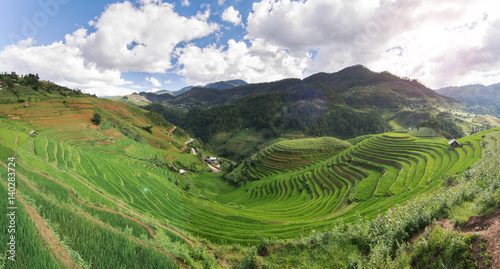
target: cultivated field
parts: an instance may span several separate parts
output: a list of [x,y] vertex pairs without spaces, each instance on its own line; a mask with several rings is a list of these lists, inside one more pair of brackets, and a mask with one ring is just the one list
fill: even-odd
[[[4,166],[8,157],[15,154],[17,165],[17,189],[20,203],[19,220],[27,222],[23,236],[32,242],[22,250],[49,262],[47,268],[58,268],[72,261],[82,267],[166,268],[180,266],[191,266],[202,262],[194,259],[196,251],[209,255],[198,248],[204,243],[249,245],[263,238],[295,238],[315,230],[327,228],[340,221],[353,222],[360,217],[373,218],[393,206],[440,185],[445,175],[460,175],[484,155],[479,135],[459,139],[463,146],[453,149],[449,147],[446,140],[418,138],[407,134],[388,133],[363,137],[355,145],[333,138],[295,139],[273,144],[251,158],[244,176],[249,180],[237,187],[225,182],[222,177],[208,172],[196,173],[207,169],[194,154],[180,152],[183,139],[168,135],[169,128],[154,126],[151,134],[142,128],[151,125],[142,110],[107,100],[78,98],[31,103],[27,108],[20,104],[0,105],[0,138],[1,160],[0,177],[5,184],[8,175]],[[107,125],[95,126],[91,121],[92,115],[97,112],[107,119]],[[48,232],[56,238],[54,247],[39,247]],[[49,229],[41,230],[28,219],[36,220],[35,212]],[[68,253],[54,259],[48,258],[59,246]],[[191,168],[186,175],[181,175],[170,164]],[[32,129],[40,134],[27,134]],[[6,190],[4,183],[0,189],[2,193]]]

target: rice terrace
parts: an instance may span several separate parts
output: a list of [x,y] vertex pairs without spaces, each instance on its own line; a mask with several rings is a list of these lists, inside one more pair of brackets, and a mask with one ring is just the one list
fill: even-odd
[[[476,191],[481,188],[498,188],[498,178],[481,178],[482,169],[477,166],[495,159],[500,130],[496,128],[459,138],[452,146],[446,138],[411,135],[407,132],[389,132],[359,136],[348,140],[327,137],[305,138],[277,138],[264,145],[261,150],[239,163],[223,158],[210,158],[202,143],[185,144],[193,141],[185,131],[164,120],[160,115],[128,104],[92,97],[79,92],[65,92],[66,97],[46,86],[48,90],[26,91],[21,95],[29,101],[7,101],[0,105],[0,133],[2,193],[17,205],[15,220],[16,234],[15,262],[9,259],[8,245],[3,246],[2,266],[6,268],[87,268],[262,267],[301,267],[311,263],[321,267],[377,267],[381,264],[412,262],[419,256],[404,256],[401,251],[423,256],[416,246],[406,243],[409,237],[437,219],[452,215],[458,224],[468,221],[465,214],[484,213],[480,206],[486,198]],[[419,201],[423,204],[443,195],[448,197],[424,208],[431,211],[422,216],[418,208],[407,213],[392,226],[376,227],[399,210]],[[475,241],[456,233],[450,234],[466,243]],[[208,161],[221,169],[223,173],[213,173]],[[459,262],[470,262],[474,258],[465,255],[459,257]],[[380,251],[386,251],[383,258],[374,256]],[[7,207],[2,207],[4,215],[10,214]],[[6,233],[2,237],[5,242],[10,235]],[[322,255],[317,256],[318,249],[324,250]],[[458,256],[449,256],[449,263]]]

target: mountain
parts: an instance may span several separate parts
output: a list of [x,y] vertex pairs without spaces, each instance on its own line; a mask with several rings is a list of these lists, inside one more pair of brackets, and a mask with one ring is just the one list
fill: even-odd
[[234,88],[240,86],[248,85],[248,83],[242,80],[239,79],[235,80],[221,81],[207,84],[204,86],[188,86],[176,91],[168,91],[164,90],[156,92],[156,94],[165,93],[169,93],[175,96],[181,95],[182,94],[194,88],[209,88],[221,90],[225,90]]
[[189,86],[185,87],[179,90],[175,91],[168,92],[171,94],[175,96],[182,94],[186,92],[195,87],[196,86]]
[[221,90],[225,90],[235,88],[235,87],[248,85],[248,83],[242,80],[238,79],[236,80],[223,81],[212,83],[210,83],[204,86],[204,88],[212,88]]
[[252,84],[231,88],[231,90],[211,91],[207,94],[198,88],[194,88],[165,102],[175,105],[182,104],[188,107],[198,105],[206,107],[233,103],[253,94],[262,94],[276,92],[292,92],[299,93],[301,99],[319,98],[327,100],[342,99],[347,105],[360,108],[367,107],[387,107],[410,106],[431,106],[441,104],[451,104],[458,103],[454,99],[440,95],[415,80],[402,79],[387,72],[376,73],[361,65],[356,65],[334,73],[318,73],[302,80],[298,79],[286,79],[273,82]]
[[144,107],[163,116],[169,121],[183,128],[200,139],[218,155],[237,161],[249,156],[274,139],[281,137],[333,136],[343,139],[347,139],[361,135],[379,133],[391,130],[405,130],[425,127],[434,128],[428,134],[437,133],[450,138],[456,138],[488,128],[498,122],[493,118],[476,119],[461,112],[467,109],[463,103],[455,99],[441,95],[414,80],[400,78],[388,72],[374,72],[361,65],[356,65],[334,73],[318,73],[302,80],[293,78],[265,83],[250,84],[233,88],[229,90],[221,90],[210,88],[193,88],[185,93],[159,103]]
[[457,87],[447,87],[436,90],[437,93],[447,96],[452,97],[471,105],[478,106],[483,106],[488,108],[495,113],[497,116],[500,115],[500,83],[487,86],[477,84],[475,85],[469,85]]

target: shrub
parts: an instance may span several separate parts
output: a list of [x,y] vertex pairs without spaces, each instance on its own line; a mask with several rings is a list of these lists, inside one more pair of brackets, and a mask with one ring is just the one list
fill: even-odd
[[98,125],[100,124],[101,120],[101,115],[97,113],[95,113],[94,112],[93,117],[91,120],[93,124]]

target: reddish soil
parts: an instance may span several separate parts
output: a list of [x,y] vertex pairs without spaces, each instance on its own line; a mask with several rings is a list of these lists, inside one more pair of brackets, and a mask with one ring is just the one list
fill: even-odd
[[459,231],[466,232],[471,232],[479,234],[488,241],[488,245],[487,249],[488,253],[492,256],[492,263],[491,268],[500,268],[500,210],[493,213],[483,216],[474,216],[469,219],[466,224],[461,227]]
[[[500,268],[500,210],[483,216],[471,216],[465,224],[458,228],[454,228],[454,225],[447,219],[438,221],[435,225],[438,225],[445,229],[465,233],[477,234],[479,236],[473,244],[471,249],[473,257],[478,261],[478,268]],[[490,254],[492,258],[490,267],[484,264],[484,258],[480,255],[482,251],[480,248],[480,242],[484,240],[487,241],[486,251]],[[424,233],[424,229],[422,229],[406,241],[412,244]],[[432,224],[428,227],[432,228],[434,224]]]
[[168,136],[171,136],[172,132],[176,129],[176,126],[175,126],[168,132]]
[[[66,268],[77,268],[77,266],[71,258],[65,248],[61,244],[55,237],[50,230],[47,224],[41,217],[34,208],[29,205],[20,195],[16,194],[16,198],[22,203],[27,211],[28,216],[33,220],[36,229],[46,244],[49,248],[52,254],[57,260],[61,261]],[[2,180],[2,184],[6,184],[6,180]],[[34,187],[31,183],[29,187]],[[23,176],[18,175],[20,179]],[[6,165],[0,162],[4,166]]]
[[22,197],[18,196],[18,198],[23,204],[24,202],[24,207],[27,211],[29,217],[34,221],[36,229],[44,241],[49,247],[54,257],[59,260],[63,263],[65,267],[70,268],[77,268],[77,266],[71,258],[66,250],[61,244],[54,236],[51,232],[47,225],[40,216],[35,209],[30,206]]

